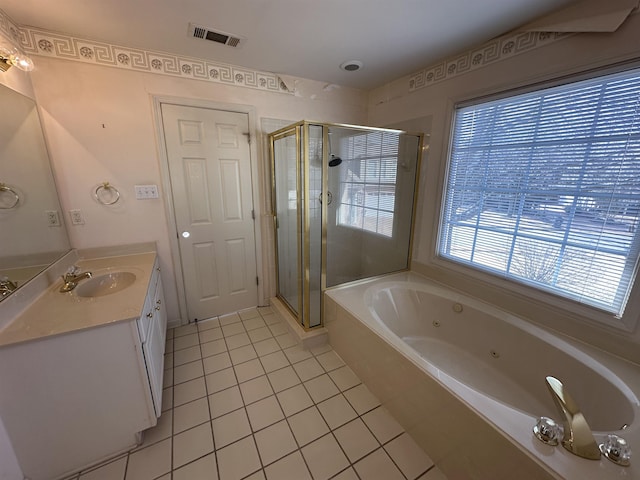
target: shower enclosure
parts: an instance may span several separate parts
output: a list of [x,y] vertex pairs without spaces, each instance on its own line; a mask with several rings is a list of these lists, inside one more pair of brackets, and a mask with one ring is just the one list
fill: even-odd
[[306,330],[322,324],[322,293],[326,288],[356,280],[409,268],[417,182],[423,136],[394,130],[354,126],[301,122],[281,129],[269,135],[272,164],[272,183],[277,272],[277,295]]

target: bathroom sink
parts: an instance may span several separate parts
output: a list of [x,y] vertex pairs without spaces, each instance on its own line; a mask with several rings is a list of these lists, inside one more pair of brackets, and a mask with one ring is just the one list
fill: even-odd
[[119,271],[95,276],[89,279],[81,281],[75,289],[77,295],[81,297],[98,297],[113,294],[121,291],[132,285],[136,279],[136,274],[126,271]]

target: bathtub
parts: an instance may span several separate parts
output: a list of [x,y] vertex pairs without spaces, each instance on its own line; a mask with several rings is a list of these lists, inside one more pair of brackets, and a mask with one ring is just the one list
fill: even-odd
[[[640,367],[568,338],[559,336],[476,299],[453,291],[412,272],[404,272],[329,290],[325,296],[325,322],[331,345],[450,479],[589,479],[640,478],[640,401]],[[625,438],[636,453],[629,468],[618,466],[603,457],[597,462],[572,455],[562,447],[552,447],[539,442],[531,432],[538,416],[548,416],[561,421],[545,383],[548,374],[560,379],[581,408],[599,444],[607,433],[615,433]]]

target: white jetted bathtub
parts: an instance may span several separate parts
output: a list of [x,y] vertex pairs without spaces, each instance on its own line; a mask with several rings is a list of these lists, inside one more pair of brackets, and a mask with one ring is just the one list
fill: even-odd
[[[596,349],[559,336],[473,298],[452,291],[410,271],[329,290],[325,298],[325,323],[333,347],[451,480],[466,479],[544,479],[548,478],[579,479],[640,479],[640,437],[639,418],[640,368]],[[549,375],[558,378],[577,402],[600,444],[608,433],[618,434],[627,440],[635,454],[629,467],[620,467],[603,457],[598,461],[584,459],[571,454],[561,446],[554,447],[543,444],[532,435],[532,428],[539,416],[549,416],[560,423],[561,419],[544,380]]]

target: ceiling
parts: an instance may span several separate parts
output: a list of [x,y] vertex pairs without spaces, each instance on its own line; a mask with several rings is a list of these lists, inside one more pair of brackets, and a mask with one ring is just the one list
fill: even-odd
[[[505,33],[540,16],[570,4],[572,0],[227,0],[2,0],[0,8],[18,24],[124,46],[213,60],[249,68],[364,89],[374,88]],[[244,44],[235,48],[189,37],[188,26],[190,22],[245,38]],[[349,60],[361,61],[364,67],[354,72],[342,71],[339,66]]]

